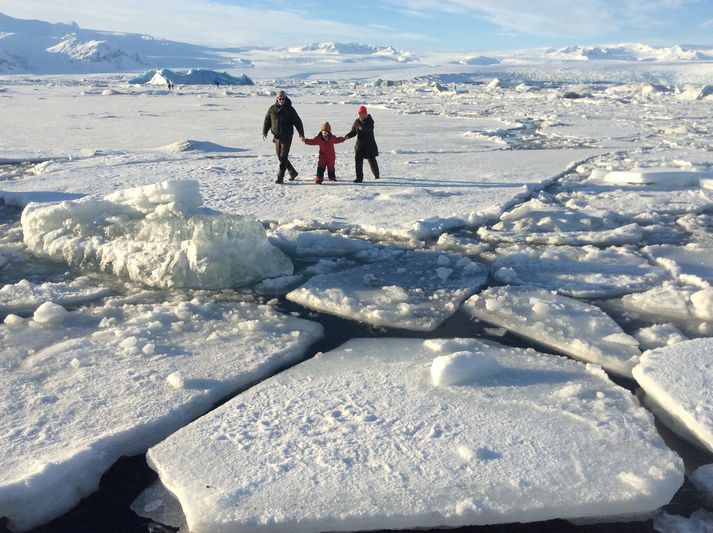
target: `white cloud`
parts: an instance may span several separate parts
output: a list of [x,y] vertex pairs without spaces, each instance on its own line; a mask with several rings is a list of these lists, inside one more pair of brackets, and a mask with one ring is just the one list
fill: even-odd
[[[336,22],[282,9],[263,9],[228,5],[209,0],[116,0],[98,5],[96,0],[57,0],[51,3],[44,0],[0,0],[0,11],[12,17],[40,19],[53,22],[77,22],[81,28],[141,33],[167,39],[219,47],[250,45],[286,46],[331,40],[347,41],[362,40],[378,43],[383,41],[385,33],[367,27]],[[393,34],[385,34],[394,39],[399,36]]]

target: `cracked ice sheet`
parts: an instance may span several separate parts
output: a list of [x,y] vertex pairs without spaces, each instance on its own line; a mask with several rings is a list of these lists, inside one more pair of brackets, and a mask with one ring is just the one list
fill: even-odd
[[71,508],[83,497],[97,489],[101,475],[121,456],[139,453],[209,409],[217,400],[275,372],[278,368],[301,359],[310,345],[323,335],[321,325],[276,313],[272,308],[249,303],[218,304],[204,301],[169,301],[153,304],[127,304],[114,297],[104,305],[67,313],[45,314],[51,321],[41,324],[32,319],[20,319],[0,327],[0,343],[3,347],[0,380],[0,515],[9,517],[11,530],[23,530],[41,524]]
[[[149,450],[147,457],[163,483],[180,500],[191,531],[325,531],[450,526],[648,513],[667,503],[683,481],[683,462],[667,448],[654,428],[653,419],[627,390],[614,385],[600,369],[559,357],[474,340],[354,339],[333,351],[319,355],[243,393]],[[434,359],[466,353],[495,361],[496,372],[472,377],[466,385],[434,387],[430,378]]]
[[661,267],[651,266],[641,254],[625,247],[610,247],[602,250],[592,246],[574,247],[565,245],[556,247],[534,246],[530,247],[514,245],[497,249],[498,258],[491,267],[496,280],[504,284],[521,285],[532,285],[556,291],[567,296],[586,298],[603,298],[617,296],[646,290],[660,283],[669,277]]
[[628,335],[606,314],[595,306],[542,289],[527,286],[511,287],[507,286],[490,288],[468,299],[464,305],[465,310],[480,319],[536,341],[582,361],[598,364],[607,370],[631,378],[631,370],[637,364],[640,354],[637,341]]
[[457,310],[463,300],[482,287],[487,278],[487,268],[464,257],[444,252],[410,251],[392,259],[362,266],[336,273],[315,276],[301,287],[287,294],[287,299],[308,308],[377,326],[424,331],[432,331]]
[[693,436],[695,443],[713,452],[713,365],[711,365],[713,349],[713,338],[700,338],[645,352],[642,356],[639,365],[632,370],[634,377],[654,404],[651,409],[663,409],[667,415],[663,420],[675,426],[671,428],[685,438]]
[[104,287],[97,287],[88,277],[82,277],[70,282],[49,282],[37,284],[24,280],[14,284],[5,285],[0,288],[0,313],[11,313],[34,312],[42,303],[51,302],[65,306],[78,305],[94,301],[111,294],[111,289]]

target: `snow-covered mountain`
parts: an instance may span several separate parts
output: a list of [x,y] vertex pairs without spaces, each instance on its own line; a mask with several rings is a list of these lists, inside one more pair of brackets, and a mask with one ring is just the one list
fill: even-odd
[[242,50],[232,49],[219,51],[201,46],[164,40],[145,35],[80,29],[76,24],[49,23],[37,20],[16,19],[0,13],[0,73],[16,74],[23,73],[46,74],[139,71],[155,66],[179,68],[193,67],[216,68],[243,68],[250,64],[236,56]]
[[78,74],[120,72],[143,72],[153,69],[177,69],[240,70],[251,68],[251,78],[275,78],[340,76],[344,78],[379,77],[401,79],[443,73],[443,66],[451,70],[447,74],[471,73],[494,67],[505,69],[560,63],[565,70],[571,66],[578,68],[586,61],[595,68],[610,65],[618,68],[622,63],[627,69],[635,64],[713,62],[713,47],[684,45],[657,47],[634,43],[602,46],[575,46],[463,55],[450,53],[424,53],[416,57],[412,53],[389,46],[359,43],[319,42],[300,46],[269,49],[257,47],[247,48],[214,48],[156,38],[146,35],[81,29],[77,24],[49,23],[37,20],[16,19],[0,13],[0,74]]
[[322,43],[313,43],[302,46],[288,48],[288,52],[297,54],[314,52],[315,53],[341,55],[363,55],[378,56],[396,60],[400,62],[413,61],[419,60],[409,52],[396,49],[391,46],[379,46],[361,43],[350,43],[324,42]]
[[683,46],[659,47],[654,47],[638,43],[627,43],[607,46],[574,46],[546,49],[545,57],[558,60],[604,60],[660,62],[674,62],[703,60],[708,61],[713,60],[713,48]]

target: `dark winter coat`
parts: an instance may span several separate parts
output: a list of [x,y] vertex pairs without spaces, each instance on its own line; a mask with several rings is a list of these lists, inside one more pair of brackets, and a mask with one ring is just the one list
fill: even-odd
[[309,145],[319,145],[319,152],[318,167],[334,169],[336,160],[336,157],[334,145],[344,142],[346,138],[336,136],[331,133],[325,138],[321,133],[311,139],[305,139],[304,142]]
[[284,141],[292,140],[293,134],[293,128],[296,128],[300,137],[304,137],[304,131],[302,122],[296,111],[292,106],[290,98],[286,98],[284,104],[280,105],[276,102],[268,110],[265,117],[263,127],[263,135],[267,135],[270,130],[275,138]]
[[374,136],[374,121],[369,113],[363,120],[358,118],[356,119],[350,132],[345,135],[345,139],[349,139],[356,136],[355,153],[360,154],[365,158],[369,158],[378,156],[378,148]]

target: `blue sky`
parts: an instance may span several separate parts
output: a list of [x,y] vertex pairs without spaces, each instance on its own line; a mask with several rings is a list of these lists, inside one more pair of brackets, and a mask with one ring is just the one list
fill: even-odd
[[467,52],[499,51],[549,46],[635,42],[659,46],[678,44],[713,45],[713,0],[363,0],[359,2],[346,2],[263,0],[113,0],[108,3],[85,0],[0,0],[0,12],[19,18],[31,18],[55,22],[75,22],[85,28],[141,33],[168,39],[220,47],[235,46],[293,46],[316,42],[333,41],[391,45],[404,50],[419,51],[457,50]]

